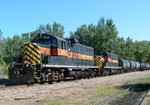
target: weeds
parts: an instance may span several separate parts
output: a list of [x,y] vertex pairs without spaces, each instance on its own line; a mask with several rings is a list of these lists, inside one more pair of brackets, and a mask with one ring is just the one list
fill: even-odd
[[103,96],[107,96],[111,95],[114,91],[119,91],[119,89],[117,88],[112,87],[109,86],[105,87],[99,88],[90,93],[91,94],[94,96],[98,97]]
[[77,101],[79,100],[73,101],[67,100],[55,99],[53,100],[52,100],[44,104],[45,105],[82,105],[84,103],[81,101]]

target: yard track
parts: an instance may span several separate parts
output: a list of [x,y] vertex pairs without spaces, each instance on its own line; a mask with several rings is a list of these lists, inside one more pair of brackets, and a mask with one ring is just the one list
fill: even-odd
[[[20,83],[15,84],[11,84],[9,83],[9,79],[7,78],[4,78],[0,79],[0,90],[6,89],[10,88],[8,89],[13,88],[21,88],[34,86],[47,85],[50,83],[46,82],[43,83],[35,82],[31,84],[32,83],[28,84],[27,83],[25,84],[26,83],[22,84],[23,83],[19,84]],[[52,84],[60,83],[72,81],[78,81],[82,79],[83,79],[85,78],[76,79],[70,78],[66,78],[65,80],[58,82],[52,82]],[[150,72],[150,71],[142,71],[145,72]],[[92,77],[95,78],[100,78],[98,77]],[[122,93],[121,91],[120,95]],[[134,72],[136,72],[135,70]],[[129,71],[128,73],[130,73]],[[117,75],[116,73],[115,75]]]
[[144,105],[144,103],[147,97],[149,92],[150,92],[150,87],[149,89],[146,93],[142,100],[141,101],[139,105]]
[[[116,94],[110,97],[104,101],[99,104],[100,105],[105,105],[103,104],[110,105],[120,105],[122,104],[125,105],[123,104],[128,105],[145,105],[145,101],[147,97],[149,92],[150,92],[150,84],[140,84],[144,81],[137,83],[130,86]],[[120,100],[120,97],[119,97],[122,93],[126,93],[126,96],[123,96]],[[127,90],[129,90],[128,92],[127,94]]]
[[117,97],[121,94],[125,92],[138,84],[139,83],[135,84],[134,84],[124,90],[123,90],[116,94],[107,99],[98,105],[102,105],[108,103],[108,102],[113,100],[113,99]]
[[[50,84],[49,82],[39,83],[41,82],[36,82],[28,84],[26,83],[22,83],[18,84],[20,83],[16,84],[10,84],[8,80],[7,81],[7,82],[0,83],[0,90],[9,89],[19,88],[30,87],[44,85],[50,85]],[[74,79],[71,78],[67,79],[63,80],[65,81],[56,82],[52,82],[51,84],[56,84],[66,82],[74,81],[78,81],[81,79]],[[1,82],[1,81],[0,80],[0,82]]]

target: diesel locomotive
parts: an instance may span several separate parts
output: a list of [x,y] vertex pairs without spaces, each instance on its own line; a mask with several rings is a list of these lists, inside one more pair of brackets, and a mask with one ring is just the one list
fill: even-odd
[[103,51],[96,51],[91,47],[80,44],[77,39],[73,38],[69,39],[64,39],[54,36],[47,34],[45,34],[41,33],[36,36],[31,42],[32,43],[25,42],[23,46],[21,51],[21,55],[18,59],[18,62],[13,64],[9,67],[9,79],[11,83],[24,83],[43,82],[48,81],[50,82],[63,80],[68,77],[77,78],[88,78],[103,75],[108,75],[114,73],[118,73],[122,72],[122,70],[134,69],[138,69],[149,68],[150,66],[149,64],[144,64],[144,67],[142,64],[138,63],[138,68],[136,68],[136,62],[120,59],[119,60],[118,56],[109,52]]

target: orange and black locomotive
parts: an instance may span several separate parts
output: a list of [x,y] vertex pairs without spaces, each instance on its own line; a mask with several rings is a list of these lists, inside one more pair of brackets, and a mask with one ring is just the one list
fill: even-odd
[[88,78],[97,76],[102,75],[108,75],[114,73],[118,73],[122,71],[122,70],[135,69],[141,69],[150,68],[149,64],[135,62],[129,61],[131,62],[124,62],[127,60],[119,59],[118,61],[118,56],[109,52],[103,51],[95,51],[95,53],[93,48],[79,43],[78,40],[73,38],[69,39],[64,39],[54,36],[48,34],[44,34],[42,33],[35,36],[37,37],[30,42],[32,43],[25,42],[23,48],[22,46],[21,55],[18,59],[18,63],[12,64],[9,68],[9,79],[11,83],[25,83],[42,82],[49,81],[50,83],[54,81],[58,81],[66,79],[67,77],[76,78]]
[[24,44],[21,58],[22,58],[19,62],[14,64],[10,66],[9,71],[9,77],[10,81],[14,83],[21,82],[25,83],[29,82],[40,81],[47,81],[51,82],[56,80],[57,81],[65,79],[67,77],[71,77],[75,78],[80,77],[87,77],[97,75],[94,73],[98,72],[99,68],[98,66],[94,66],[94,49],[91,47],[80,44],[77,40],[73,38],[69,39],[64,39],[56,37],[51,35],[45,34],[38,34],[35,39],[30,42],[32,43],[29,43],[25,42]]

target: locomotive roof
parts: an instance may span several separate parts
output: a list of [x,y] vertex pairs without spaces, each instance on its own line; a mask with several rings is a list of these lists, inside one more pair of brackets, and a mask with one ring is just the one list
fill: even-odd
[[79,43],[77,39],[73,38],[69,39],[65,39],[55,36],[49,34],[45,34],[41,33],[40,34],[36,34],[38,35],[34,38],[36,39],[34,39],[30,42],[34,42],[36,40],[47,39],[51,39],[52,37],[62,41],[71,41],[71,43],[75,43],[81,46],[88,47],[86,48],[93,49],[93,47],[87,46]]
[[73,38],[69,39],[65,39],[55,36],[48,34],[37,34],[36,38],[33,40],[44,39],[50,39],[52,37],[62,41],[68,41],[69,40],[74,43],[79,43],[77,39]]
[[64,39],[56,36],[52,36],[59,40],[63,41],[67,41]]
[[37,38],[42,39],[51,39],[49,38],[53,37],[59,40],[66,41],[65,39],[55,36],[48,34],[37,34],[37,35],[35,39]]

